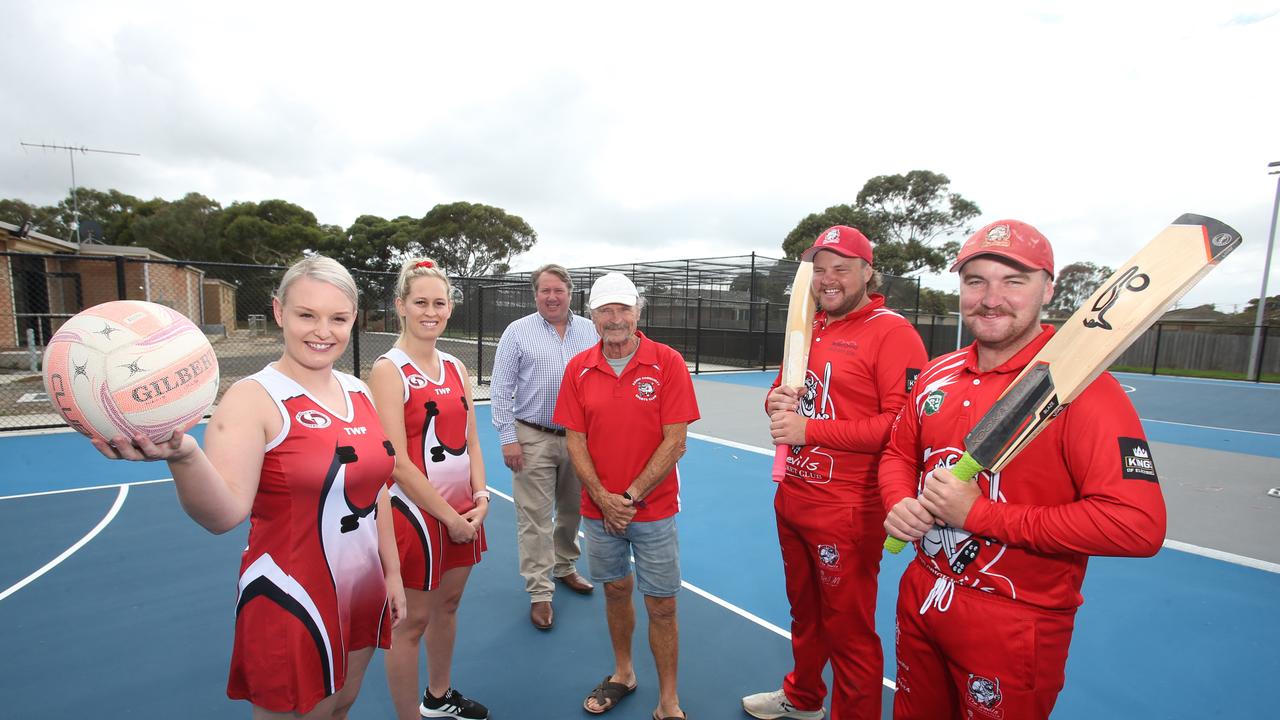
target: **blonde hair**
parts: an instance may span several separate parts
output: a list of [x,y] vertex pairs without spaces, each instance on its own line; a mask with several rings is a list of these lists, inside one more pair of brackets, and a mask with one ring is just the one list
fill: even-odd
[[[454,289],[447,275],[435,261],[429,258],[421,257],[407,259],[403,263],[396,282],[395,288],[396,298],[403,303],[407,301],[412,283],[416,279],[426,277],[439,279],[445,284],[445,294],[451,308],[454,304]],[[399,341],[404,338],[405,315],[399,314],[400,328]]]
[[304,277],[333,285],[343,292],[351,302],[354,311],[358,306],[358,292],[356,284],[348,270],[335,260],[321,255],[313,255],[297,262],[287,270],[273,296],[281,305],[285,304],[288,290],[295,281]]

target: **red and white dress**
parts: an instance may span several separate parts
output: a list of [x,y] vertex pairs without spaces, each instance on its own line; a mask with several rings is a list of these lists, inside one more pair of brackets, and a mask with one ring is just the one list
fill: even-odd
[[344,406],[335,410],[323,405],[292,379],[270,366],[248,378],[262,386],[275,402],[283,421],[281,432],[266,445],[258,490],[252,507],[248,545],[242,556],[228,697],[247,700],[269,711],[305,713],[346,684],[348,652],[368,647],[390,647],[390,620],[376,525],[376,500],[394,468],[394,451],[384,435],[371,399],[358,378],[334,372],[344,391]]
[[[440,368],[434,377],[421,369],[401,348],[393,348],[382,356],[397,366],[404,389],[404,421],[408,456],[447,503],[462,515],[475,507],[471,482],[471,459],[468,448],[470,409],[466,393],[465,369],[456,357],[439,351]],[[487,546],[482,526],[472,542],[459,544],[451,541],[444,524],[415,504],[398,484],[391,484],[391,499],[403,582],[406,588],[427,591],[437,588],[444,570],[478,564]]]

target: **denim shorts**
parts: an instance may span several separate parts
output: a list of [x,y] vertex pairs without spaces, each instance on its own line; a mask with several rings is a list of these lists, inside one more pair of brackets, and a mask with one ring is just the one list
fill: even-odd
[[671,597],[676,595],[681,585],[678,535],[674,516],[655,521],[630,523],[623,535],[613,535],[606,532],[601,519],[582,517],[582,524],[585,537],[589,571],[592,580],[599,583],[614,582],[631,574],[631,556],[634,556],[637,585],[643,595],[654,597]]

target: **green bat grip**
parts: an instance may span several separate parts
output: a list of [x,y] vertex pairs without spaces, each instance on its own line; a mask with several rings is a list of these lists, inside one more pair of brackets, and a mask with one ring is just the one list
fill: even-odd
[[[966,451],[961,458],[950,470],[957,479],[963,481],[969,481],[983,470],[983,466]],[[892,554],[897,554],[907,546],[907,542],[894,537],[888,537],[884,544],[884,549]]]

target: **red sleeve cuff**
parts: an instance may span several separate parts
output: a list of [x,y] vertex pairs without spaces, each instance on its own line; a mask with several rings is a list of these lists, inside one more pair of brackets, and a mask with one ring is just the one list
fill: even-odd
[[975,535],[992,535],[991,529],[992,515],[995,510],[995,503],[988,498],[980,495],[972,506],[963,524],[964,529]]

